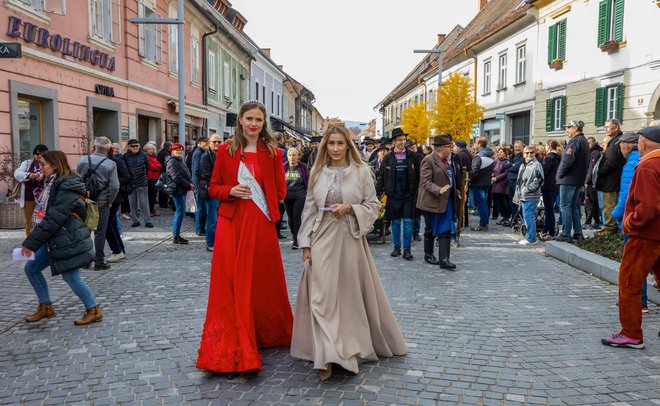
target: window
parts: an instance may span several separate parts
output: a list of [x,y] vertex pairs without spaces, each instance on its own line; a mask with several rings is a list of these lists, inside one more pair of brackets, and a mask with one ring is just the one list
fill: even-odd
[[216,57],[216,53],[213,51],[209,51],[208,58],[208,74],[209,90],[215,93],[217,90]]
[[623,107],[624,87],[623,83],[619,83],[596,89],[595,125],[598,127],[603,126],[607,120],[615,118],[622,122],[623,114]]
[[32,156],[32,151],[35,146],[43,143],[42,108],[41,102],[36,100],[20,98],[17,100],[19,128],[19,134],[20,156],[23,157]]
[[264,84],[262,87],[262,104],[266,105],[266,87]]
[[546,131],[562,131],[565,125],[566,113],[566,96],[560,96],[546,100]]
[[199,83],[200,62],[199,51],[199,40],[193,36],[191,39],[191,51],[190,49],[191,57],[191,81],[195,83]]
[[602,0],[599,4],[598,33],[598,45],[599,47],[609,41],[623,42],[623,28],[624,6],[624,0]]
[[235,67],[233,67],[232,70],[232,79],[231,77],[232,83],[232,94],[233,98],[236,98],[238,91],[238,86],[237,71]]
[[564,61],[566,58],[566,28],[567,20],[564,19],[549,27],[548,46],[548,63],[552,63],[554,61]]
[[491,92],[491,60],[484,62],[484,94],[490,94]]
[[275,101],[274,97],[274,93],[275,92],[271,91],[271,101],[270,99],[271,114],[274,114],[275,111],[275,107],[274,102]]
[[223,64],[223,89],[224,93],[223,93],[225,98],[229,98],[230,96],[230,71],[229,64],[226,60]]
[[280,106],[281,100],[281,96],[279,93],[277,96],[277,115],[281,117],[281,104]]
[[516,85],[525,82],[526,78],[526,45],[522,45],[517,47],[516,58]]
[[[162,28],[160,24],[138,24],[139,35],[139,47],[138,52],[141,57],[151,62],[158,64],[162,62]],[[161,18],[161,16],[144,3],[139,3],[138,8],[138,17],[151,18]]]
[[174,74],[178,74],[179,71],[178,66],[178,26],[174,25],[169,25],[168,29],[169,35],[169,71]]
[[506,53],[499,56],[499,65],[498,86],[498,90],[502,90],[506,88],[507,86],[507,55]]
[[91,0],[91,11],[90,15],[92,19],[92,36],[98,39],[110,42],[121,43],[121,0]]

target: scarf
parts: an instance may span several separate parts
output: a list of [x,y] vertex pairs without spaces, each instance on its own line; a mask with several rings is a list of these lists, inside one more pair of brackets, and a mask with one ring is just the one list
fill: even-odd
[[52,186],[56,177],[55,175],[52,175],[44,180],[44,187],[41,193],[35,202],[35,208],[33,211],[31,221],[31,230],[34,230],[37,226],[45,217],[48,205],[48,202]]

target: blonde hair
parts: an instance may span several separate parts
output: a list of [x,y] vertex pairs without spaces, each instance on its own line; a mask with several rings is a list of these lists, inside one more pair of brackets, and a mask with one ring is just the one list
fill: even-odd
[[312,168],[309,185],[310,189],[314,187],[322,170],[331,163],[331,159],[327,151],[327,144],[330,136],[334,134],[341,134],[347,144],[347,148],[346,157],[350,165],[360,166],[364,166],[365,164],[362,160],[358,151],[348,131],[344,126],[335,125],[327,128],[318,147],[317,158]]
[[295,152],[300,158],[300,152],[297,148],[293,147],[290,147],[287,151],[287,157],[291,152]]
[[[238,115],[238,121],[242,118],[246,112],[256,109],[259,109],[263,115],[264,123],[258,138],[263,141],[270,154],[271,158],[275,156],[275,147],[276,141],[268,129],[266,120],[268,116],[264,105],[259,102],[253,101],[248,101],[243,104],[240,109]],[[243,132],[242,127],[239,122],[234,132],[233,138],[227,152],[233,157],[238,149],[244,150],[248,143],[247,138]]]

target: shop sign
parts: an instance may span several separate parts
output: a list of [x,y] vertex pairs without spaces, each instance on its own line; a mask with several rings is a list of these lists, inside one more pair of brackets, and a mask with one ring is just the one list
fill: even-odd
[[0,42],[0,58],[21,58],[22,55],[21,44],[17,43],[8,43]]
[[505,118],[505,113],[496,113],[496,120],[504,120]]
[[107,86],[99,84],[95,84],[95,93],[111,97],[115,97],[114,90],[112,87]]
[[63,56],[68,56],[81,61],[88,62],[94,65],[113,71],[115,70],[115,58],[99,50],[72,40],[59,34],[50,33],[46,28],[40,27],[35,24],[28,22],[24,22],[20,19],[14,16],[10,16],[7,35],[14,38],[20,38],[27,42],[32,43],[44,48],[48,48],[55,52],[61,52]]

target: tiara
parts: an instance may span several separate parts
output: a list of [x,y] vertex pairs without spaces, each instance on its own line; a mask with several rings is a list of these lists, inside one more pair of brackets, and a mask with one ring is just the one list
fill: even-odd
[[264,104],[257,100],[248,100],[241,103],[241,107],[242,106],[249,104],[256,104],[262,106],[264,106]]

